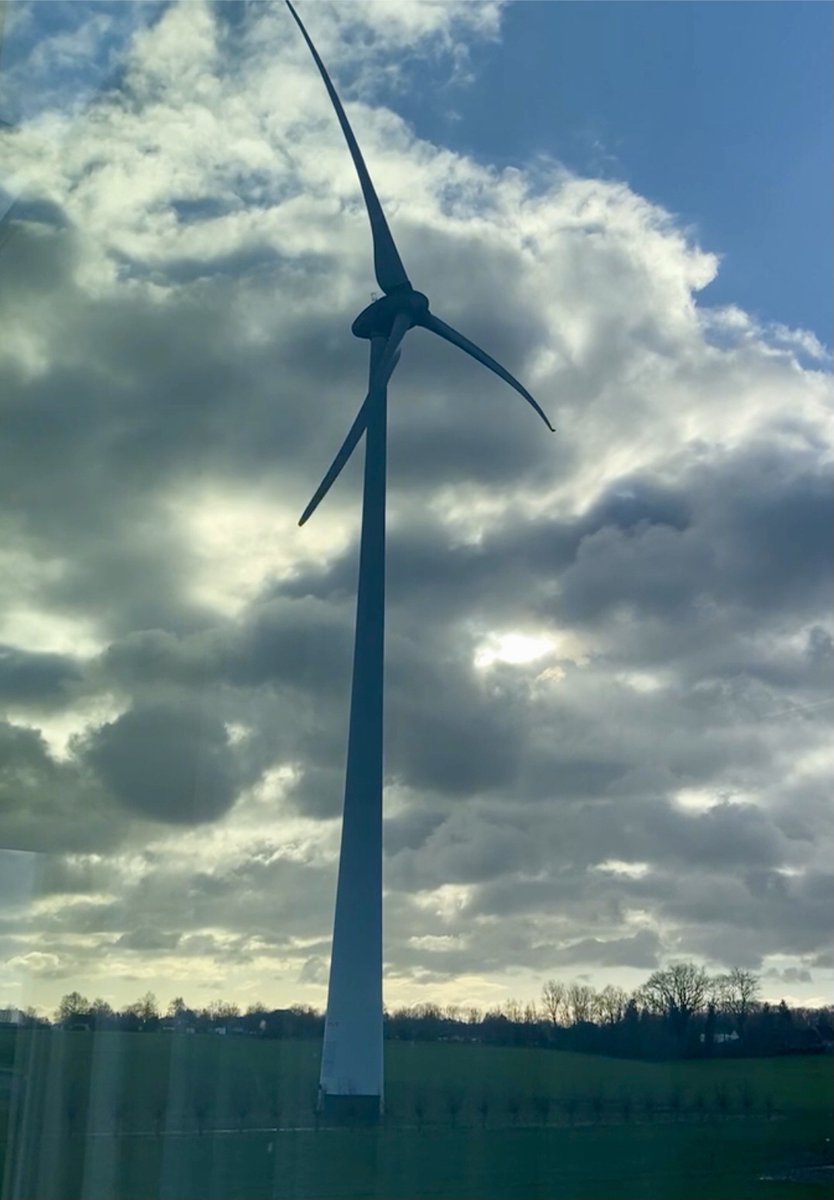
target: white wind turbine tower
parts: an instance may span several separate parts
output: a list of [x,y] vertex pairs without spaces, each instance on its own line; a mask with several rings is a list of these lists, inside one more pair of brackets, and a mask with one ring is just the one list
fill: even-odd
[[387,386],[397,362],[401,343],[408,329],[418,325],[439,335],[493,371],[526,399],[552,432],[553,427],[531,394],[498,362],[432,313],[426,296],[412,288],[349,122],[331,80],[291,0],[285,0],[322,76],[353,159],[371,224],[376,279],[385,295],[363,310],[351,325],[355,336],[370,340],[369,391],[342,445],[301,518],[303,526],[329,490],[362,437],[366,437],[359,577],[342,835],[319,1098],[320,1109],[337,1116],[349,1104],[352,1111],[378,1117],[383,1101],[382,899],[383,683]]

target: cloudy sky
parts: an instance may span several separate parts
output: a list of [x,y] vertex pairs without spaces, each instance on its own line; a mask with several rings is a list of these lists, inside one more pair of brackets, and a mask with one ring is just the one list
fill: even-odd
[[[634,986],[666,961],[691,957],[717,972],[737,963],[763,974],[766,994],[822,1003],[831,992],[832,763],[830,213],[830,9],[825,4],[618,5],[323,0],[299,6],[342,92],[410,274],[439,314],[491,351],[528,385],[558,428],[552,436],[516,394],[454,349],[418,330],[410,334],[391,390],[385,850],[386,1000],[478,1003],[537,996],[546,977]],[[0,476],[3,494],[0,591],[0,1002],[52,1006],[71,987],[122,1004],[140,994],[323,1005],[336,878],[357,562],[361,453],[304,529],[296,522],[364,396],[367,350],[348,330],[374,289],[369,231],[350,159],[317,72],[287,10],[278,3],[10,4],[8,6],[0,103],[6,121],[0,229]]]

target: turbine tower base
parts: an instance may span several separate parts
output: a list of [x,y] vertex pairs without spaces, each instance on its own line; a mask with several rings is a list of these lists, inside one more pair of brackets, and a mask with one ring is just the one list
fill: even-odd
[[381,1095],[362,1095],[327,1093],[320,1090],[317,1105],[318,1112],[327,1121],[335,1124],[362,1125],[371,1125],[377,1123],[383,1115],[383,1104]]

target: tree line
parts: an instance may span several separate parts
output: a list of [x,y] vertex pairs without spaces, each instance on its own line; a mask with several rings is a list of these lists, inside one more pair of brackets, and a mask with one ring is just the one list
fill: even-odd
[[[633,993],[611,984],[599,989],[585,982],[546,981],[538,1001],[525,1003],[511,999],[484,1012],[476,1007],[422,1003],[385,1012],[385,1037],[405,1041],[468,1041],[500,1045],[548,1046],[567,1050],[651,1059],[815,1053],[830,1051],[834,1034],[834,1009],[793,1007],[760,1000],[761,982],[753,972],[736,967],[724,974],[710,976],[704,968],[690,962],[678,962],[655,972]],[[304,1004],[276,1010],[263,1003],[251,1003],[244,1011],[235,1003],[218,999],[195,1009],[176,996],[163,1011],[151,991],[121,1010],[115,1010],[103,999],[90,1000],[74,990],[63,997],[54,1015],[54,1023],[68,1029],[216,1033],[285,1038],[321,1037],[325,1017],[317,1010]],[[48,1020],[32,1010],[15,1015],[16,1024],[50,1024]]]

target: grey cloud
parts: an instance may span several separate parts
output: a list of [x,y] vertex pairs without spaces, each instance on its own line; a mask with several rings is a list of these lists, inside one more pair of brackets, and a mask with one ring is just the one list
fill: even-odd
[[[325,819],[331,819],[340,815],[344,796],[344,761],[346,753],[346,738],[342,738],[341,756],[337,747],[333,754],[339,765],[323,766],[314,761],[304,767],[302,774],[290,784],[287,793],[287,798],[293,805],[296,811],[310,817]],[[310,757],[313,757],[312,747]],[[316,758],[320,754],[316,751]]]
[[[139,878],[122,877],[116,898],[64,905],[40,922],[38,942],[50,948],[65,947],[80,935],[91,937],[119,934],[114,950],[175,952],[188,956],[217,953],[221,957],[230,938],[241,954],[253,952],[255,941],[267,952],[296,954],[294,939],[328,938],[335,889],[335,873],[312,864],[296,862],[265,853],[242,862],[220,865],[215,871],[185,870],[164,857],[156,863],[149,862]],[[107,961],[109,938],[100,948],[102,963]],[[311,895],[308,889],[314,880],[316,891]]]
[[273,684],[288,683],[305,690],[319,692],[333,689],[334,680],[347,679],[352,659],[353,640],[350,615],[307,599],[302,603],[275,600],[256,607],[230,647],[230,677],[235,683],[260,684],[269,682]]
[[138,815],[170,823],[197,824],[215,819],[227,811],[235,801],[237,783],[235,763],[224,724],[195,705],[168,706],[159,705],[131,710],[97,730],[79,748],[105,784],[128,809]]
[[510,716],[474,693],[461,688],[457,696],[438,695],[438,703],[427,708],[403,697],[398,704],[392,703],[391,721],[401,726],[404,732],[391,763],[391,770],[410,787],[462,795],[502,788],[515,777],[521,746],[520,732]]
[[653,480],[637,477],[633,479],[626,477],[619,481],[597,500],[581,522],[583,530],[587,534],[609,526],[625,530],[632,529],[640,525],[668,525],[682,532],[691,522],[690,500],[685,492],[662,486]]
[[129,687],[157,687],[167,685],[184,688],[202,687],[223,681],[240,688],[291,688],[318,694],[334,689],[334,681],[349,678],[352,647],[352,614],[303,594],[291,600],[283,596],[252,602],[240,620],[216,621],[194,632],[173,633],[164,629],[147,629],[133,632],[111,642],[95,666],[105,684],[109,682]]
[[0,846],[40,852],[84,852],[114,848],[128,835],[127,823],[114,814],[102,789],[82,765],[71,760],[58,762],[52,759],[42,736],[33,729],[0,722]]
[[384,825],[384,848],[386,856],[394,858],[403,850],[415,850],[425,845],[426,841],[445,820],[446,812],[424,803],[420,805],[411,805],[405,811],[394,816],[386,817]]
[[326,985],[328,977],[328,963],[319,956],[312,956],[305,960],[298,976],[299,983],[314,983],[322,986]]
[[616,532],[608,526],[583,541],[574,565],[566,572],[561,604],[574,621],[599,620],[621,605],[630,606],[650,617],[658,613],[686,620],[695,618],[697,603],[743,608],[739,623],[755,611],[765,617],[789,607],[799,616],[820,610],[830,592],[832,507],[828,474],[823,464],[754,446],[694,468],[688,484],[692,516],[685,526],[638,525],[633,530]]
[[68,656],[51,653],[28,652],[12,646],[0,646],[0,700],[6,703],[27,705],[34,704],[48,705],[66,703],[72,685],[80,681],[82,673],[78,663]]
[[[716,880],[713,871],[705,872],[701,884],[701,897],[712,887],[720,887],[727,902],[722,908],[718,903],[686,906],[684,893],[675,897],[671,913],[680,923],[682,934],[695,951],[727,966],[738,964],[758,968],[766,955],[775,954],[807,956],[818,952],[830,941],[830,911],[834,885],[830,871],[808,870],[795,877],[786,877],[775,870],[745,870],[734,889]],[[698,885],[693,877],[688,886],[691,894]]]
[[618,966],[631,967],[650,971],[656,968],[663,948],[658,934],[651,930],[642,930],[630,936],[610,939],[585,938],[550,953],[555,966],[564,966],[578,964],[586,964],[596,966]]
[[37,879],[37,892],[42,895],[84,895],[108,890],[115,882],[113,869],[111,864],[98,855],[76,855],[71,857],[57,854],[51,854],[41,857]]
[[660,808],[653,813],[651,827],[644,830],[650,857],[655,844],[665,844],[667,850],[672,846],[677,857],[694,865],[700,862],[729,866],[733,864],[776,866],[783,861],[784,848],[782,840],[771,819],[754,805],[718,803],[703,814],[687,815]]
[[136,951],[171,951],[177,948],[181,938],[178,933],[164,930],[154,926],[140,926],[121,935],[114,944],[114,949],[119,950],[124,949]]
[[776,968],[772,967],[763,973],[766,979],[777,979],[785,983],[806,982],[813,982],[813,978],[811,973],[807,968],[787,967],[780,971]]

